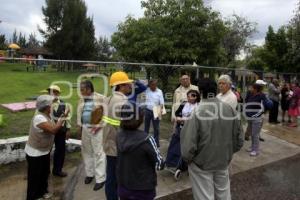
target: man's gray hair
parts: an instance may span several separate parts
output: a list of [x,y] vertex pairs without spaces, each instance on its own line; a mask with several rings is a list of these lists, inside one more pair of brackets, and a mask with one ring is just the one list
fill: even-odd
[[232,84],[232,81],[230,76],[228,75],[221,75],[218,80],[218,83],[220,81],[224,81],[229,84]]

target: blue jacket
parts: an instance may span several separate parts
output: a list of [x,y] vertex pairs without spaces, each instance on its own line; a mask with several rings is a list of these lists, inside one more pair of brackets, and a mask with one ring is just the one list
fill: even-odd
[[247,117],[256,118],[257,118],[261,117],[265,110],[266,109],[270,109],[273,107],[273,103],[269,98],[268,99],[264,93],[260,93],[255,95],[248,93],[246,97],[246,99],[245,112]]
[[142,83],[139,80],[135,82],[135,88],[134,93],[133,93],[129,95],[128,94],[129,98],[128,100],[131,102],[132,102],[136,103],[137,99],[137,96],[143,92],[147,89],[147,86]]

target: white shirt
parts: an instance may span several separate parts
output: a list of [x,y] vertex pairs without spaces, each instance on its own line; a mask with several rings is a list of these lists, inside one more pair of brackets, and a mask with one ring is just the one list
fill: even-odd
[[[24,150],[26,154],[32,157],[37,157],[41,156],[46,155],[51,152],[50,151],[41,151],[36,149],[32,147],[27,143],[26,142],[25,150]],[[38,132],[43,132],[43,130],[37,127],[40,124],[48,121],[46,117],[40,114],[37,114],[33,119],[33,128]]]
[[175,119],[175,113],[176,111],[179,107],[184,101],[187,101],[187,92],[191,90],[195,90],[199,91],[197,86],[190,84],[190,86],[186,88],[187,87],[180,86],[175,90],[173,98],[172,115],[172,119]]
[[230,105],[234,110],[236,110],[238,102],[237,103],[237,98],[235,94],[231,91],[233,90],[229,90],[228,92],[224,94],[222,93],[218,94],[217,97],[219,100]]
[[188,102],[184,105],[184,106],[182,110],[182,117],[186,118],[190,117],[191,114],[198,105],[198,103],[192,104]]
[[153,110],[153,107],[156,106],[160,105],[164,105],[164,99],[163,94],[161,90],[157,88],[155,91],[153,91],[149,88],[148,87],[145,93],[146,97],[146,103],[145,101],[146,107],[147,109],[152,110]]

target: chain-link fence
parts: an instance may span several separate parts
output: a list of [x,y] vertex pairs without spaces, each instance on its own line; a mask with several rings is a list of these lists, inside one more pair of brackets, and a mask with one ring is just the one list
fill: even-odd
[[120,70],[127,72],[132,78],[149,80],[150,79],[156,79],[159,81],[159,85],[163,90],[165,92],[173,92],[179,85],[179,79],[182,74],[186,74],[190,75],[192,83],[195,84],[202,78],[208,78],[217,79],[222,74],[226,74],[230,75],[234,83],[241,91],[245,91],[248,85],[258,79],[262,79],[269,82],[273,79],[278,79],[282,82],[290,82],[294,80],[299,80],[300,76],[300,73],[296,73],[280,72],[281,73],[255,70],[220,67],[209,66],[189,65],[165,64],[143,63],[119,62],[90,61],[70,60],[39,59],[17,58],[1,58],[1,60],[5,60],[8,62],[21,63],[25,63],[29,64],[26,69],[28,72],[33,71],[55,71],[65,73],[72,72],[93,73],[97,73],[109,76],[114,72]]
[[[37,72],[44,73],[65,73],[74,74],[74,76],[80,76],[83,74],[88,78],[92,79],[98,75],[102,77],[106,77],[106,81],[109,80],[109,77],[113,72],[122,70],[128,73],[131,78],[143,80],[156,79],[158,80],[158,86],[163,92],[165,96],[165,100],[169,103],[166,108],[170,111],[173,100],[173,94],[176,88],[180,85],[179,78],[184,74],[190,75],[192,84],[197,85],[197,82],[203,78],[211,78],[216,80],[222,74],[227,74],[231,76],[234,84],[243,95],[247,90],[247,86],[258,79],[263,79],[268,82],[275,78],[280,80],[282,82],[290,82],[294,80],[299,80],[300,76],[300,73],[278,73],[262,71],[255,71],[244,69],[237,69],[218,67],[213,67],[193,65],[160,64],[146,63],[114,62],[90,61],[68,60],[40,59],[16,58],[0,58],[1,62],[16,63],[24,66],[24,72],[29,73],[33,73]],[[165,118],[166,122],[166,130],[170,128],[170,112],[169,113]],[[78,83],[73,82],[71,86],[78,87]],[[65,81],[63,80],[52,80],[55,81]],[[110,89],[108,84],[105,86]],[[109,96],[109,93],[104,94]]]

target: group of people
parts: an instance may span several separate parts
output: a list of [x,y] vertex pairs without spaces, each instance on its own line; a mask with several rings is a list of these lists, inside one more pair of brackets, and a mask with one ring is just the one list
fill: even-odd
[[[165,113],[165,105],[164,94],[158,87],[157,80],[149,80],[147,86],[144,82],[131,80],[125,72],[118,71],[112,74],[109,83],[112,88],[112,93],[108,98],[96,92],[91,81],[85,80],[80,83],[80,90],[81,96],[77,110],[77,116],[78,132],[82,142],[82,154],[86,175],[84,183],[89,184],[95,180],[93,190],[97,191],[105,186],[105,192],[107,200],[128,199],[154,199],[156,195],[156,189],[157,181],[156,170],[161,170],[165,167],[179,167],[183,169],[188,169],[195,199],[214,199],[214,195],[219,199],[231,199],[228,168],[234,153],[240,150],[243,145],[244,138],[240,119],[238,115],[238,103],[241,97],[234,89],[230,76],[226,75],[220,76],[217,82],[210,79],[202,79],[197,86],[192,84],[189,76],[185,74],[180,77],[180,86],[175,90],[173,98],[172,117],[171,115],[174,131],[165,162],[159,151],[160,120]],[[32,120],[29,134],[29,138],[25,148],[26,157],[28,164],[28,177],[27,200],[43,199],[51,197],[48,191],[48,179],[50,172],[50,153],[55,142],[52,174],[59,177],[64,177],[68,174],[62,171],[65,154],[65,140],[69,137],[70,129],[70,117],[68,105],[59,98],[61,90],[58,86],[53,85],[48,88],[48,94],[39,96],[36,103],[37,111]],[[244,107],[248,122],[247,133],[251,136],[252,144],[250,150],[250,156],[257,156],[259,152],[259,137],[262,124],[262,115],[266,109],[272,109],[274,104],[263,92],[264,81],[259,80],[253,85],[244,102],[249,103]],[[142,92],[145,96],[145,101],[142,103],[137,100]],[[153,126],[154,133],[150,134],[151,122]],[[299,91],[294,89],[293,96]],[[138,129],[144,123],[144,129]]]

